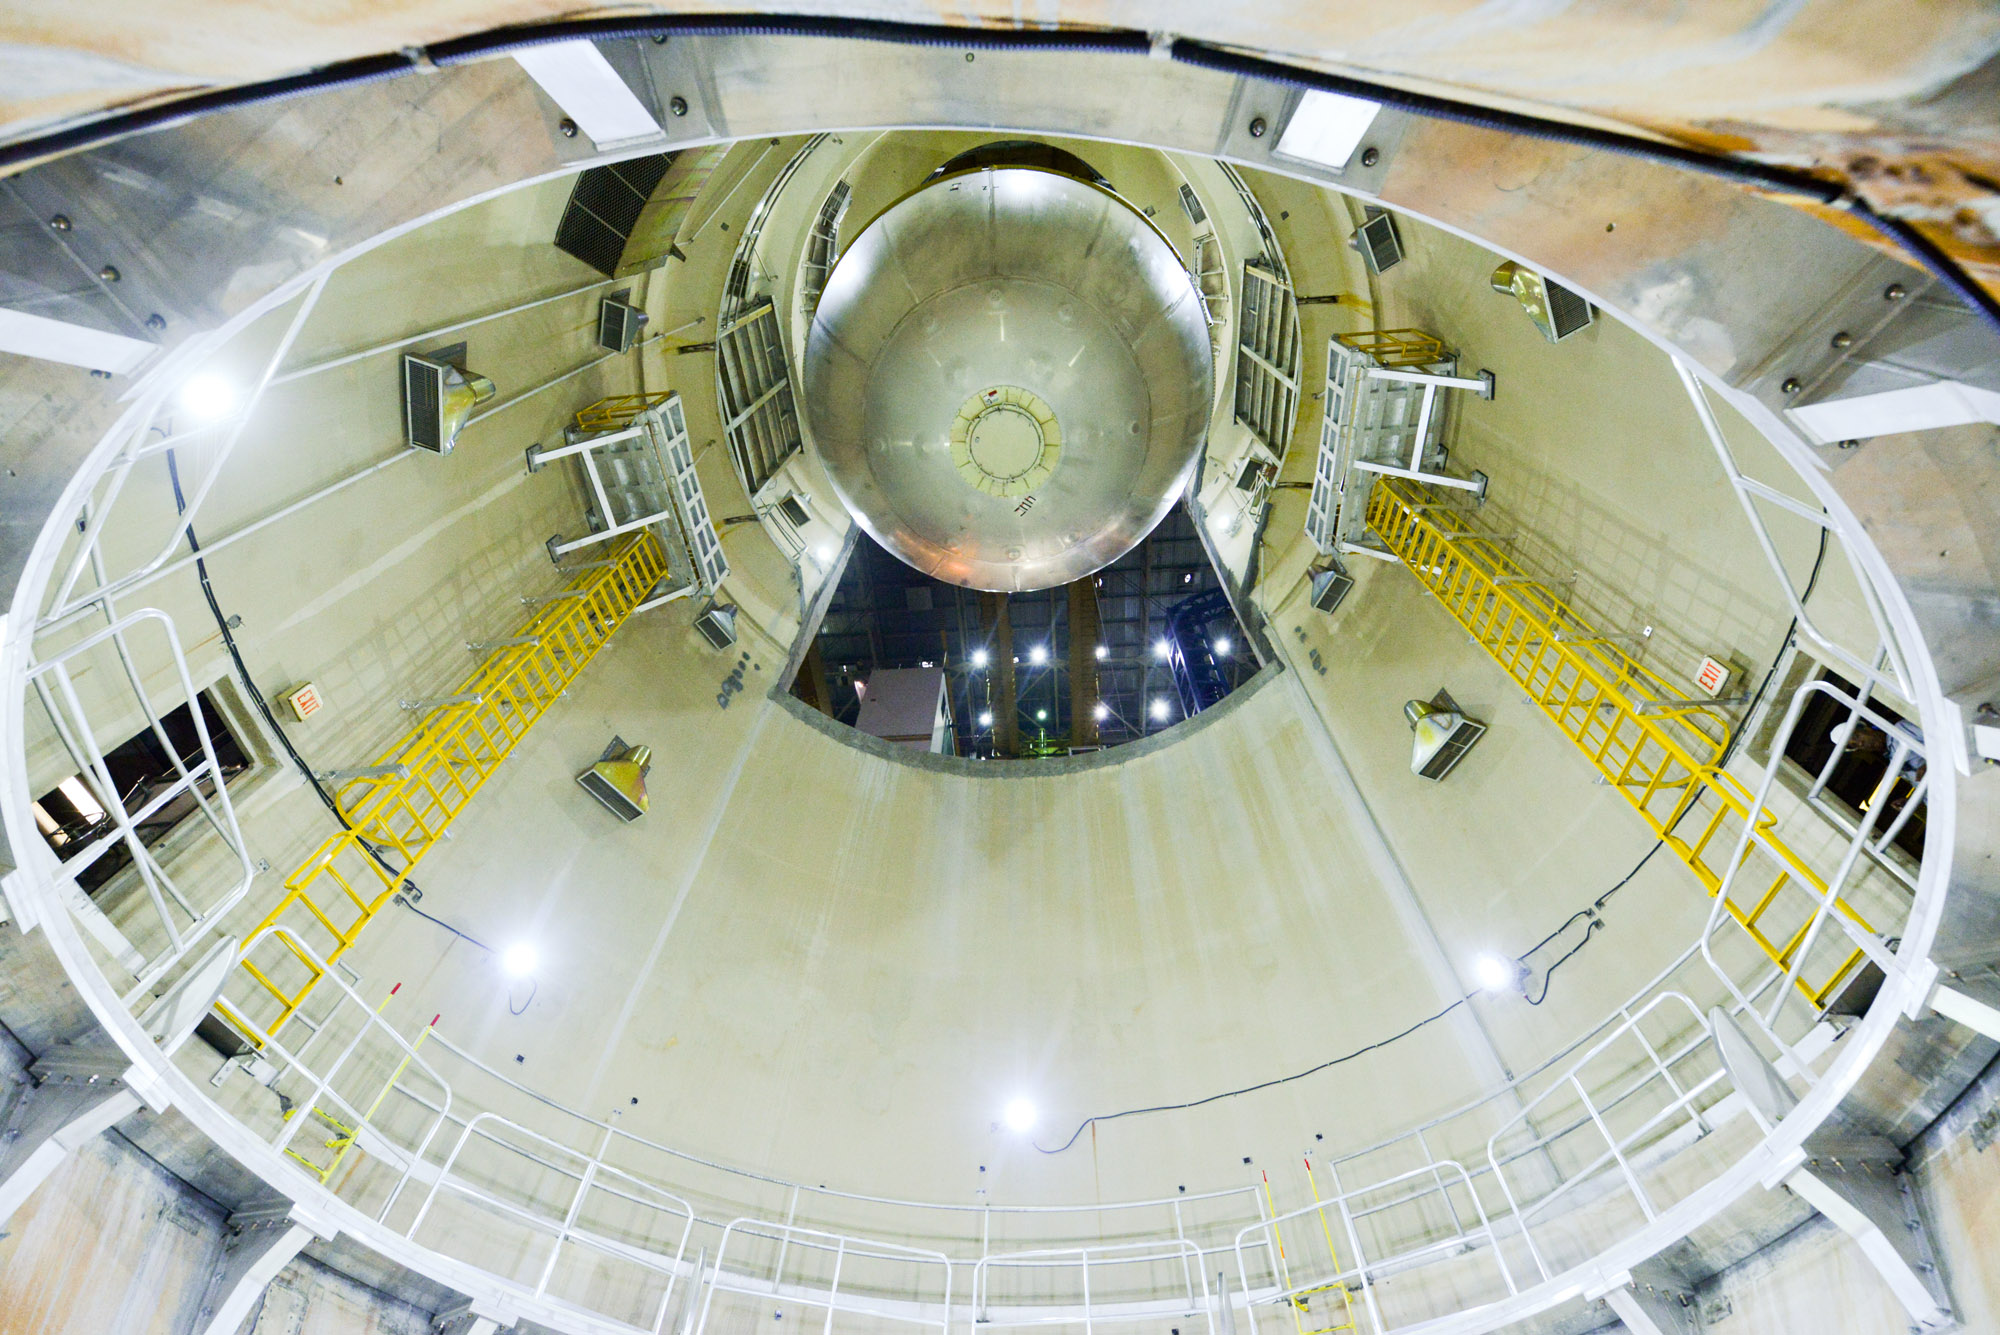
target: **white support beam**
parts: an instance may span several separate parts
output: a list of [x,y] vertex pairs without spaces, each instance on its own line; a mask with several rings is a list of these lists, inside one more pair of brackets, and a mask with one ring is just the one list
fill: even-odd
[[1602,1297],[1633,1335],[1699,1335],[1692,1294],[1687,1285],[1657,1260],[1651,1260],[1620,1277],[1621,1282],[1600,1293],[1588,1293],[1587,1297]]
[[301,1217],[301,1207],[291,1200],[280,1199],[244,1208],[230,1215],[226,1225],[230,1232],[220,1267],[210,1281],[198,1321],[195,1335],[236,1335],[260,1296],[283,1268],[292,1261],[315,1236],[330,1237],[334,1231],[330,1224],[314,1224]]
[[128,373],[138,368],[160,350],[157,345],[146,341],[0,306],[0,352],[118,374]]
[[433,1317],[432,1328],[441,1335],[494,1335],[498,1332],[511,1330],[518,1319],[516,1314],[478,1299],[471,1299],[439,1312]]
[[84,1065],[101,1058],[123,1070],[118,1054],[101,1054],[94,1050],[57,1049],[30,1068],[40,1083],[21,1098],[0,1135],[0,1224],[5,1222],[70,1153],[141,1107],[140,1097],[125,1084],[120,1074],[82,1070]]
[[[1897,1148],[1876,1136],[1808,1136],[1803,1147],[1804,1163],[1785,1173],[1781,1183],[1852,1237],[1920,1331],[1944,1329],[1953,1324],[1913,1201],[1895,1170],[1902,1156]],[[1767,1132],[1787,1116],[1799,1101],[1789,1085],[1727,1012],[1717,1007],[1708,1014],[1720,1058],[1735,1088],[1744,1095],[1755,1118]]]
[[1937,1012],[1996,1041],[2000,1041],[2000,1010],[1951,987],[1940,985],[1934,991],[1929,1005]]

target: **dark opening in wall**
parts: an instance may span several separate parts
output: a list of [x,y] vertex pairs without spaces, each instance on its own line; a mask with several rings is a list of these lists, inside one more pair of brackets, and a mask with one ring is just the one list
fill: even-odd
[[[1004,684],[994,597],[933,579],[902,563],[865,536],[859,540],[792,691],[795,696],[849,725],[859,724],[870,678],[882,670],[941,672],[949,719],[944,750],[963,756],[1051,756],[1123,744],[1160,731],[1219,701],[1258,670],[1259,665],[1221,591],[1221,584],[1185,508],[1176,506],[1141,545],[1089,578],[1087,591],[1062,586],[1007,596],[1006,609],[1014,682],[1014,730],[1005,727]],[[1073,689],[1072,674],[1079,667],[1091,676],[1080,693]]]
[[[178,780],[174,752],[190,771],[204,759],[190,707],[184,704],[160,717],[161,729],[174,750],[171,754],[149,726],[105,753],[105,767],[126,811],[136,814],[159,792]],[[37,823],[50,847],[66,862],[93,844],[117,835],[116,822],[92,784],[80,775],[72,775],[41,796],[33,805]],[[225,783],[251,767],[250,758],[205,690],[196,699]],[[183,791],[135,825],[142,845],[151,848],[197,808],[195,794]],[[77,873],[78,885],[89,894],[105,884],[133,860],[122,841]],[[205,778],[199,783],[203,794],[213,793],[213,784]]]
[[[1824,791],[1860,819],[1881,790],[1885,805],[1873,824],[1875,838],[1892,826],[1916,792],[1925,772],[1921,754],[1910,752],[1884,791],[1895,740],[1866,718],[1856,719],[1848,730],[1849,710],[1838,700],[1815,691],[1808,698],[1785,749],[1785,755],[1814,777],[1832,760]],[[1910,814],[1892,842],[1915,860],[1922,857],[1927,814],[1921,803]],[[1869,709],[1913,740],[1921,740],[1920,730],[1878,700],[1870,700]],[[1857,688],[1839,675],[1827,670],[1820,677],[1851,696]]]

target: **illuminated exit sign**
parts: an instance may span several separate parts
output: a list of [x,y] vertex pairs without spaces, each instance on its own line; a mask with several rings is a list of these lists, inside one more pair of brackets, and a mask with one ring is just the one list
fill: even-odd
[[1711,657],[1704,657],[1695,676],[1695,683],[1705,694],[1712,698],[1720,695],[1727,685],[1732,672],[1730,666]]

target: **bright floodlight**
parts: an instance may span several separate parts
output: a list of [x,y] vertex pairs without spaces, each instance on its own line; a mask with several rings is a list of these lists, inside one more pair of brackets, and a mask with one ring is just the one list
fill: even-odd
[[1151,703],[1150,709],[1153,719],[1165,721],[1169,713],[1169,707],[1165,697],[1155,697]]
[[1038,1113],[1034,1104],[1026,1098],[1016,1098],[1008,1103],[1003,1113],[1003,1122],[1009,1130],[1018,1134],[1024,1134],[1032,1130],[1038,1118]]
[[1094,649],[1095,659],[1102,660],[1108,656],[1108,647],[1103,644],[1098,644]]
[[1231,640],[1226,636],[1220,636],[1213,643],[1213,651],[1216,657],[1228,657],[1231,652],[1232,646]]
[[971,664],[975,669],[982,669],[987,666],[989,659],[987,651],[983,648],[977,648],[972,651],[970,658]]
[[993,714],[989,711],[979,713],[978,720],[978,725],[982,728],[987,728],[992,726],[993,722]]
[[1163,660],[1169,657],[1170,649],[1168,641],[1163,638],[1156,641],[1153,647],[1154,657]]
[[1029,648],[1029,660],[1032,665],[1042,665],[1047,662],[1048,652],[1045,646],[1040,644],[1035,644]]
[[511,976],[522,977],[533,973],[538,963],[538,954],[533,946],[523,941],[507,947],[500,957],[503,970]]
[[227,415],[235,406],[236,396],[230,382],[218,374],[203,372],[190,377],[183,385],[178,396],[181,406],[193,415],[204,420],[215,420]]
[[1037,721],[1046,721],[1048,712],[1044,709],[1037,709],[1036,716]]
[[1481,987],[1489,991],[1501,991],[1512,985],[1517,977],[1517,970],[1510,962],[1491,953],[1479,955],[1472,963],[1473,978]]
[[1093,707],[1093,715],[1096,720],[1102,721],[1108,718],[1110,712],[1108,704],[1100,701]]
[[829,545],[822,545],[816,549],[815,555],[821,564],[830,566],[837,555],[836,549]]

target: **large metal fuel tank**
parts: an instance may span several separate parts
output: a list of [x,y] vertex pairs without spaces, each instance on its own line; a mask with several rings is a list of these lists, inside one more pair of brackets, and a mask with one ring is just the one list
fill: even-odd
[[805,400],[814,446],[847,508],[887,550],[940,580],[985,590],[1022,591],[1066,583],[1099,569],[1138,544],[1182,493],[1206,434],[1214,375],[1204,306],[1172,244],[1138,211],[1104,187],[1060,172],[1008,166],[948,174],[894,204],[861,232],[830,273],[809,332],[803,362]]

